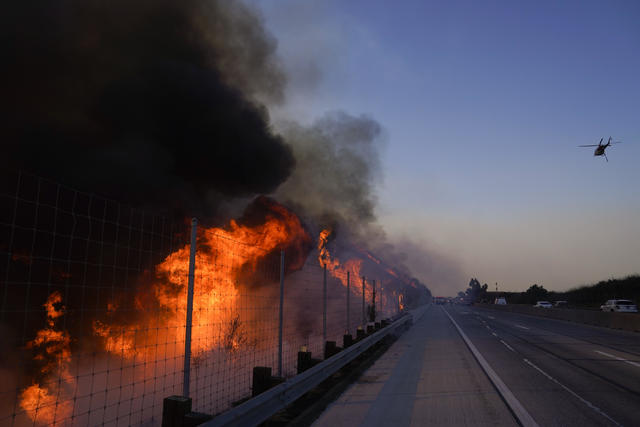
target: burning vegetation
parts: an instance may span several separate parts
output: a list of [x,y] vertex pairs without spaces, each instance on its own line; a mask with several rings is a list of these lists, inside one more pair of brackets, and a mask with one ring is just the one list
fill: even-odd
[[[241,218],[231,221],[224,227],[202,227],[198,231],[194,291],[192,349],[196,365],[214,353],[226,352],[231,355],[249,351],[270,351],[276,343],[264,339],[252,325],[273,321],[273,312],[240,309],[239,299],[249,296],[277,299],[279,270],[268,268],[278,264],[280,251],[285,251],[287,261],[285,275],[326,267],[338,287],[331,292],[345,292],[348,272],[350,277],[350,292],[359,299],[364,283],[366,303],[371,305],[372,289],[363,276],[369,274],[379,278],[377,293],[380,307],[386,307],[389,313],[402,309],[416,282],[399,280],[402,275],[371,254],[355,247],[330,249],[332,234],[330,229],[320,230],[314,252],[313,240],[300,218],[284,206],[267,197],[258,197],[247,209]],[[157,366],[160,359],[174,364],[173,371],[181,363],[184,349],[186,308],[186,290],[190,246],[185,244],[167,255],[155,267],[152,273],[142,273],[134,292],[114,295],[92,321],[91,334],[98,347],[94,349],[102,358],[109,357],[144,366]],[[68,419],[78,408],[74,407],[73,398],[78,391],[78,382],[72,371],[81,365],[82,346],[77,344],[90,337],[75,337],[65,328],[63,299],[60,291],[53,291],[43,305],[46,312],[46,324],[26,346],[38,368],[32,374],[31,384],[20,390],[20,406],[34,423],[45,425],[55,424]],[[127,305],[125,299],[132,299],[134,304]],[[286,292],[301,292],[295,288]],[[298,334],[306,335],[302,327]]]
[[64,330],[59,329],[58,321],[64,313],[64,308],[61,304],[63,296],[55,290],[43,305],[46,311],[47,319],[46,327],[38,331],[35,338],[27,343],[26,347],[34,353],[33,359],[38,368],[31,384],[22,391],[20,398],[20,406],[35,423],[46,425],[54,424],[56,420],[67,419],[71,414],[73,406],[70,397],[75,384],[75,380],[70,371],[71,354],[70,345],[71,340],[69,334]]
[[[256,286],[276,283],[277,276],[268,277],[260,263],[282,250],[290,250],[292,254],[309,248],[311,239],[296,215],[285,207],[268,198],[263,197],[256,199],[248,211],[264,210],[261,219],[251,218],[257,224],[249,225],[233,220],[224,228],[213,227],[201,229],[198,235],[197,249],[195,261],[197,268],[194,290],[193,325],[193,352],[198,353],[218,347],[222,343],[235,349],[242,341],[249,342],[242,335],[242,328],[235,308],[240,294]],[[95,320],[94,333],[103,338],[105,350],[127,358],[140,357],[144,359],[153,358],[159,343],[184,342],[184,327],[187,308],[186,293],[190,248],[188,244],[168,255],[156,268],[152,282],[140,289],[135,297],[137,313],[131,316],[130,312],[124,319],[136,318],[135,324],[122,324],[116,320],[120,314],[117,309],[111,312],[113,320]],[[210,325],[229,325],[228,333],[219,335],[211,335]],[[289,261],[289,270],[301,268],[301,259]],[[162,331],[156,331],[158,322],[164,326]]]

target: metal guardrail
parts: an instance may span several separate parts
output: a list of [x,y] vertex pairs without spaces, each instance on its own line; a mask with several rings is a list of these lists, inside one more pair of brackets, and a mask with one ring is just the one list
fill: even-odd
[[411,322],[413,318],[411,314],[406,314],[386,327],[345,349],[304,372],[230,410],[201,425],[206,427],[229,426],[254,426],[263,422],[280,410],[289,405],[322,382],[383,338]]

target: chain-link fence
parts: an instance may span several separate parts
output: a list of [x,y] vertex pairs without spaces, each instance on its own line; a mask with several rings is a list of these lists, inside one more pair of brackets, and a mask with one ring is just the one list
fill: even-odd
[[[274,229],[232,223],[226,228],[198,227],[192,252],[189,221],[177,222],[28,174],[3,171],[0,193],[0,277],[2,281],[0,316],[0,425],[160,425],[164,397],[189,393],[195,411],[217,414],[251,395],[252,367],[265,366],[287,378],[296,374],[298,350],[307,349],[322,359],[326,340],[342,343],[343,336],[377,318],[398,312],[398,295],[377,284],[374,306],[374,282],[359,277],[357,265],[338,268],[336,262],[323,262],[320,257],[284,250],[288,237],[277,223]],[[188,303],[190,259],[195,261],[192,308]]]

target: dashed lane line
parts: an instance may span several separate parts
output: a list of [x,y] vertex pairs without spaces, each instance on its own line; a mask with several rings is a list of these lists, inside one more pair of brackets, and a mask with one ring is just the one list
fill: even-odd
[[517,352],[509,345],[509,344],[504,341],[505,340],[500,339],[500,342],[504,345],[511,351],[515,353]]
[[596,350],[594,350],[595,352],[608,357],[627,363],[640,368],[640,363],[634,362],[608,353]]
[[612,418],[599,408],[594,405],[590,402],[583,398],[572,390],[541,369],[536,365],[527,359],[523,361],[538,371],[547,378],[561,387],[566,391],[575,397],[596,412],[606,418],[614,424],[618,426],[623,426]]

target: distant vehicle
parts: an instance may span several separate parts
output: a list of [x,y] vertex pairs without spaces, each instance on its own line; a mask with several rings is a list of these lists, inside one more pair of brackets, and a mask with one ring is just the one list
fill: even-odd
[[501,305],[507,305],[506,299],[503,297],[499,297],[495,299],[494,304]]
[[471,298],[465,297],[461,297],[463,298],[459,298],[456,300],[457,304],[461,305],[465,305],[468,306],[472,305],[473,300],[472,302]]
[[601,306],[601,310],[603,311],[618,312],[622,312],[637,313],[638,309],[636,305],[630,300],[618,299],[608,300],[605,304]]
[[548,301],[537,301],[537,302],[534,306],[534,307],[543,308],[552,308],[552,304]]
[[608,163],[608,159],[605,152],[606,148],[612,145],[613,144],[621,143],[621,141],[612,141],[612,137],[610,136],[607,143],[602,145],[603,137],[598,144],[584,145],[580,145],[577,147],[597,147],[594,151],[594,156],[604,156]]
[[569,306],[567,301],[555,301],[553,305],[554,305],[555,308],[568,308],[568,306]]

